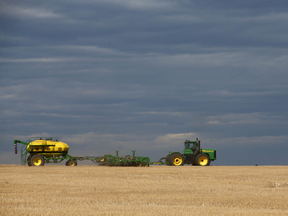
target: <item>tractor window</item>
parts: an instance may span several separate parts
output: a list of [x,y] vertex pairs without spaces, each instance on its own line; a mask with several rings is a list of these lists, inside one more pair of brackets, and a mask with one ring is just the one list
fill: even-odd
[[197,148],[197,144],[195,143],[185,143],[185,149],[192,149],[192,150]]

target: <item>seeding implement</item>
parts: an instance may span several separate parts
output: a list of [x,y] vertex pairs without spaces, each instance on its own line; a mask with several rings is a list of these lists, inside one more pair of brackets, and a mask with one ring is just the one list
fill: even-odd
[[150,158],[148,157],[136,157],[135,154],[135,150],[132,151],[132,156],[128,155],[127,155],[124,157],[119,157],[118,154],[119,151],[116,151],[116,156],[114,156],[109,154],[102,157],[98,157],[97,159],[97,163],[98,161],[99,165],[118,166],[141,166],[145,167],[149,166],[150,162]]
[[116,151],[116,157],[109,154],[102,157],[86,156],[82,157],[76,156],[72,156],[68,154],[69,147],[66,143],[59,141],[57,137],[40,137],[42,138],[34,137],[30,137],[27,142],[25,142],[18,140],[14,140],[15,152],[17,155],[17,143],[23,144],[21,148],[21,164],[24,165],[28,164],[28,166],[42,166],[46,163],[59,163],[67,159],[66,166],[77,166],[77,161],[89,160],[95,163],[99,163],[100,165],[117,166],[149,166],[150,161],[149,157],[135,157],[135,151],[136,150],[132,151],[132,156],[128,155],[124,157],[119,157],[118,154],[119,151]]

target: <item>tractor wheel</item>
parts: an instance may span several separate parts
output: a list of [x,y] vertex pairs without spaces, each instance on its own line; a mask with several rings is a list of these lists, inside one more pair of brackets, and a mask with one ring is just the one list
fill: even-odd
[[77,166],[77,162],[74,160],[69,160],[66,162],[66,166]]
[[202,153],[198,155],[197,154],[195,161],[196,165],[203,166],[209,166],[211,161],[208,155],[206,154],[202,154]]
[[172,154],[170,157],[170,164],[172,164],[172,166],[183,166],[184,164],[184,159],[183,155],[179,154]]
[[171,166],[172,165],[170,157],[171,157],[171,155],[167,155],[165,159],[165,161],[166,165]]
[[[44,159],[42,155],[36,155],[38,154],[34,155],[33,155],[30,160],[30,164],[33,166],[44,166]],[[29,166],[29,163],[28,164]]]

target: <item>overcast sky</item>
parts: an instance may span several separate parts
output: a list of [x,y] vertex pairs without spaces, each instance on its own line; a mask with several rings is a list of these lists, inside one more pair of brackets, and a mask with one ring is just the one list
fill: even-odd
[[9,1],[0,2],[0,125],[0,164],[7,163],[20,164],[20,155],[14,155],[13,139],[25,141],[32,136],[56,136],[70,146],[70,154],[81,156],[98,156],[120,150],[119,154],[123,156],[135,149],[138,156],[149,156],[151,160],[157,160],[171,151],[183,151],[185,139],[193,140],[200,138],[202,148],[216,149],[218,158],[210,165],[287,165],[288,139],[288,72],[288,1],[245,0],[239,1],[220,0],[216,1],[125,0]]

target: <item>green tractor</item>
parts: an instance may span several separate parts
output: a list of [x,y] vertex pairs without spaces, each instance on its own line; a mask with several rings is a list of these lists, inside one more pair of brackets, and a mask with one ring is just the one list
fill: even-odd
[[191,141],[187,140],[183,143],[185,148],[182,155],[180,152],[170,152],[165,158],[165,162],[167,165],[174,166],[182,166],[185,164],[191,164],[197,166],[209,166],[211,161],[217,160],[216,159],[216,150],[212,149],[201,149],[200,146],[200,141],[197,137],[195,141]]

